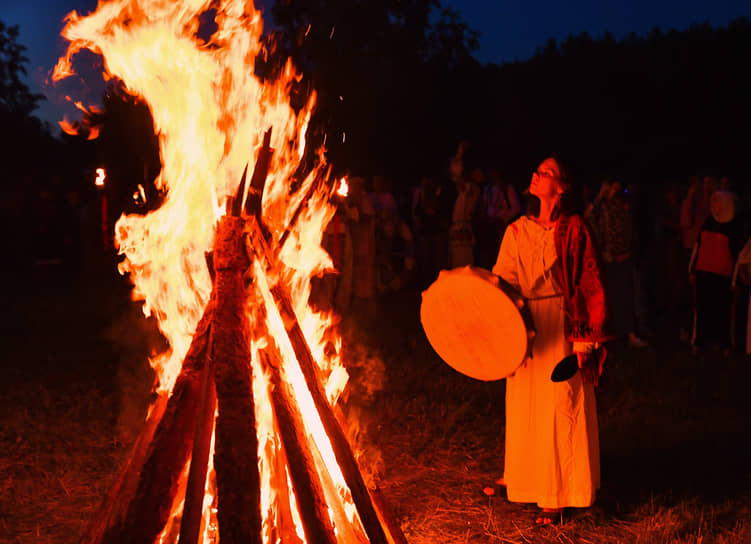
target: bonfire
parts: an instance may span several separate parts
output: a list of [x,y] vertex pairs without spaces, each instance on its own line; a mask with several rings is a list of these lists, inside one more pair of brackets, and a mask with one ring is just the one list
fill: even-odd
[[[84,18],[72,11],[62,34],[71,44],[54,71],[57,79],[73,75],[72,58],[86,48],[104,57],[105,79],[118,77],[130,92],[148,102],[159,138],[162,169],[155,183],[166,196],[162,207],[147,215],[122,216],[115,226],[115,242],[124,259],[119,268],[134,281],[133,296],[142,301],[145,315],[155,315],[171,349],[150,361],[157,374],[158,399],[151,407],[145,427],[125,468],[84,536],[83,542],[259,542],[349,543],[403,541],[403,537],[363,479],[335,406],[349,378],[341,362],[341,342],[329,313],[316,312],[308,303],[311,277],[333,267],[321,244],[322,232],[336,210],[330,200],[336,188],[322,148],[314,151],[318,159],[312,167],[300,167],[306,152],[305,134],[315,105],[315,93],[300,110],[291,107],[288,96],[299,76],[289,62],[274,82],[254,77],[254,61],[263,54],[261,14],[248,2],[236,0],[207,1],[112,0]],[[207,40],[198,37],[200,20],[210,8],[217,28]]]

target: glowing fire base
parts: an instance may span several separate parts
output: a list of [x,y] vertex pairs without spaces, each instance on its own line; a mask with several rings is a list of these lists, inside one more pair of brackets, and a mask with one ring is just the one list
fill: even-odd
[[[358,468],[353,452],[326,396],[319,372],[282,282],[275,282],[276,258],[260,220],[261,198],[270,156],[268,132],[246,195],[245,176],[218,227],[210,264],[214,270],[211,299],[198,326],[171,395],[158,400],[126,466],[82,540],[87,543],[143,542],[224,543],[301,542],[316,543],[405,542],[400,530],[385,511],[379,495],[374,502]],[[271,516],[261,511],[261,484],[255,411],[253,366],[249,338],[266,345],[257,352],[273,414],[276,450],[272,481],[276,498]],[[298,394],[293,390],[291,373],[301,373],[346,485],[346,491],[337,490],[320,448],[306,427]],[[283,357],[266,325],[265,312],[279,312],[295,358]],[[269,517],[273,518],[271,530],[262,526]],[[246,273],[254,266],[255,275]]]

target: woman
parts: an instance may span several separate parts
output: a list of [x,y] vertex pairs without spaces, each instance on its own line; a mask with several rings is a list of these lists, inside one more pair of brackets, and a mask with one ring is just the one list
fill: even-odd
[[[605,353],[599,342],[604,341],[605,299],[599,266],[591,236],[581,216],[572,214],[573,193],[569,177],[556,157],[547,157],[533,174],[529,189],[530,207],[528,213],[511,224],[505,233],[493,272],[517,288],[528,301],[536,329],[532,354],[506,382],[506,444],[504,476],[498,483],[505,485],[509,501],[537,503],[541,510],[535,519],[539,525],[560,522],[564,507],[587,507],[593,504],[600,480],[598,428],[594,387],[600,374]],[[570,380],[558,383],[550,381],[555,364],[575,351],[581,370]]]

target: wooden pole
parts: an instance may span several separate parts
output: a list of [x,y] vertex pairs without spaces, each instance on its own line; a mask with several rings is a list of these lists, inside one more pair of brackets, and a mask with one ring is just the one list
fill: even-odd
[[216,393],[213,381],[213,366],[209,360],[203,371],[202,382],[203,387],[192,452],[186,493],[180,527],[179,540],[180,544],[197,544],[199,540],[203,511],[203,502],[207,478],[208,462],[211,446],[211,441],[214,430],[214,422],[216,406]]
[[[289,297],[282,283],[274,283],[270,289],[285,325],[285,328],[325,430],[330,439],[335,456],[351,493],[367,536],[372,544],[387,544],[386,537],[349,443],[328,401],[322,383],[319,368],[304,337]],[[276,265],[272,258],[266,239],[255,217],[248,218],[249,235],[246,246],[253,255],[261,260],[264,270],[273,271]],[[269,278],[278,278],[278,274],[271,272]]]
[[191,451],[201,393],[201,373],[204,367],[208,349],[209,327],[213,313],[213,306],[210,301],[199,324],[161,419],[150,442],[144,463],[140,471],[135,493],[129,503],[124,519],[106,531],[100,541],[107,543],[136,542],[153,542],[166,525],[178,489],[179,483]]
[[[292,512],[292,494],[287,473],[287,464],[283,446],[279,440],[272,440],[267,445],[267,458],[272,460],[271,475],[271,484],[275,492],[275,500],[271,507],[275,522],[271,530],[270,542],[282,542],[286,544],[303,544],[303,540],[297,534],[295,521]],[[274,436],[279,438],[278,424],[274,423]]]
[[244,219],[232,216],[223,216],[218,226],[213,259],[216,271],[214,290],[216,301],[215,319],[212,327],[210,356],[215,366],[214,372],[219,414],[216,421],[214,466],[217,482],[219,535],[223,544],[261,544],[260,479],[258,464],[258,444],[251,376],[248,317],[246,313],[247,294],[242,276],[249,265],[244,245]]
[[377,487],[371,491],[371,495],[375,507],[386,531],[389,544],[408,544],[406,538],[403,533],[400,525],[394,516],[392,511],[388,503],[379,488]]
[[304,423],[289,386],[282,376],[278,358],[272,357],[267,349],[259,353],[262,366],[269,376],[269,392],[275,418],[286,457],[295,495],[297,506],[307,541],[319,544],[336,544],[337,540],[331,523],[326,501],[310,447]]

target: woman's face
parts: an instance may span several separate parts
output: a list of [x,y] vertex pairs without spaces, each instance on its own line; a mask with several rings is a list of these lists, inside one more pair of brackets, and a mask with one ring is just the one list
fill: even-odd
[[551,200],[556,198],[564,192],[560,176],[560,167],[554,158],[547,158],[538,166],[537,170],[533,173],[529,190],[530,194],[536,196],[542,200]]

